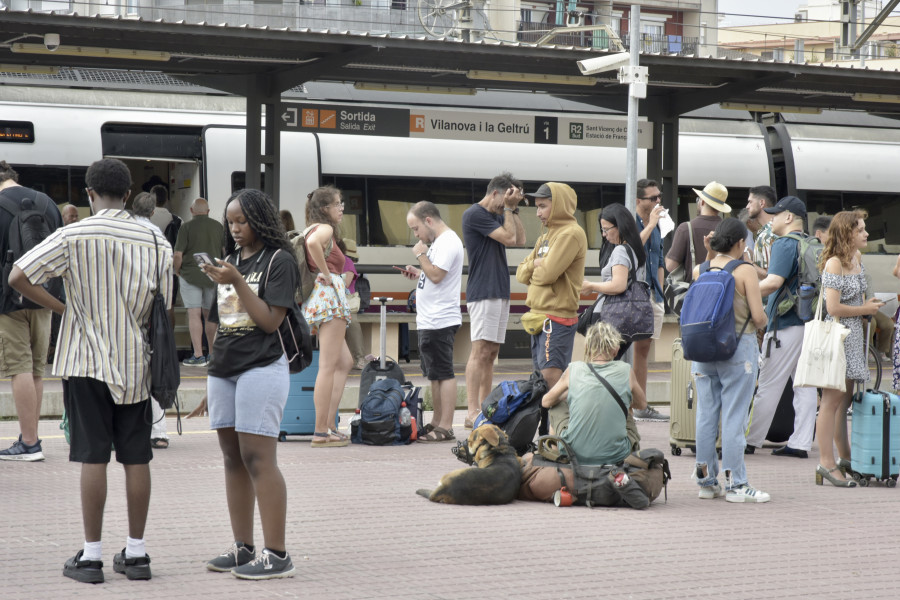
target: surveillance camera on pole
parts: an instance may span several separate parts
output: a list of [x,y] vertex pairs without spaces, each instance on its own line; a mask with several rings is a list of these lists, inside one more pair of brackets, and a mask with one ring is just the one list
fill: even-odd
[[593,75],[609,71],[616,70],[629,64],[630,58],[629,53],[621,52],[593,58],[577,61],[577,66],[583,75]]

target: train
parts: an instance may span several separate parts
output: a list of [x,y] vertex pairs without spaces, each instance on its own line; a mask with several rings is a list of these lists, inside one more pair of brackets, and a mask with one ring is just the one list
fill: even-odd
[[[462,212],[483,196],[488,179],[505,170],[516,174],[530,191],[545,181],[564,181],[578,192],[578,219],[589,235],[588,267],[595,267],[601,239],[597,216],[604,205],[625,200],[625,117],[590,105],[589,98],[557,98],[546,94],[482,91],[472,96],[365,91],[348,84],[310,82],[285,94],[280,109],[286,128],[281,137],[279,206],[292,212],[298,228],[303,226],[306,194],[321,184],[334,184],[342,190],[346,207],[341,235],[357,240],[361,263],[369,272],[373,291],[387,293],[403,303],[410,282],[391,273],[390,266],[411,263],[414,240],[405,223],[405,213],[414,201],[429,200],[438,205],[448,225],[460,233]],[[73,203],[85,217],[89,211],[83,173],[99,157],[117,157],[129,165],[137,192],[154,180],[169,184],[171,210],[185,218],[194,197],[208,198],[213,216],[220,215],[231,192],[244,186],[245,110],[242,98],[182,89],[170,84],[140,85],[138,90],[96,85],[84,90],[26,81],[0,85],[0,155],[18,171],[23,184],[45,192],[58,203]],[[866,209],[871,240],[864,259],[879,292],[894,292],[898,286],[890,274],[900,247],[900,228],[888,226],[900,217],[900,193],[892,172],[900,162],[900,120],[857,112],[824,111],[820,114],[752,113],[711,106],[684,115],[680,120],[676,221],[690,218],[695,212],[694,189],[718,180],[729,188],[729,204],[736,209],[744,207],[750,186],[772,184],[780,196],[791,194],[806,200],[811,218],[849,208]],[[520,210],[530,243],[539,235],[540,225],[533,206]],[[639,173],[645,173],[651,124],[640,122]],[[509,265],[518,264],[530,248],[510,248]],[[512,278],[513,302],[523,302],[525,289]]]

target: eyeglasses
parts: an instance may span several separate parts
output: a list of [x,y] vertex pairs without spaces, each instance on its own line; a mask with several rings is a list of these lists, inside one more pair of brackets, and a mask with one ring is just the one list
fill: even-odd
[[643,197],[638,199],[642,200],[661,201],[662,197],[663,199],[663,194],[659,194],[654,196]]
[[604,235],[613,229],[617,228],[617,226],[613,226],[606,228],[608,227],[602,227],[601,225],[601,230]]
[[331,208],[335,208],[339,207],[339,208],[343,209],[345,205],[343,201],[330,205]]

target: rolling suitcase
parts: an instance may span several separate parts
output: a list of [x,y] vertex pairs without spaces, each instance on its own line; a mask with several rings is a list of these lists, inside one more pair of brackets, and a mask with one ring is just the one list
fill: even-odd
[[[680,337],[673,342],[671,368],[670,401],[670,444],[672,456],[680,456],[683,448],[688,448],[696,455],[696,412],[697,390],[691,374],[691,361],[684,358]],[[721,450],[721,439],[717,443],[717,449]]]
[[[286,441],[286,435],[312,435],[315,430],[315,408],[313,398],[319,363],[319,351],[315,350],[313,354],[312,361],[308,367],[301,372],[290,375],[290,385],[288,397],[283,413],[278,441]],[[335,422],[335,431],[338,428],[339,416]]]
[[900,416],[897,411],[900,407],[900,396],[872,389],[855,393],[853,400],[853,407],[851,440],[852,476],[862,486],[867,486],[871,478],[885,482],[888,487],[895,487],[900,470]]
[[388,378],[394,379],[402,385],[407,381],[401,368],[395,361],[386,358],[386,305],[392,298],[384,297],[374,298],[381,303],[380,312],[380,356],[375,360],[369,362],[364,368],[360,376],[360,382],[358,406],[361,406],[363,401],[366,397],[372,384],[376,381]]

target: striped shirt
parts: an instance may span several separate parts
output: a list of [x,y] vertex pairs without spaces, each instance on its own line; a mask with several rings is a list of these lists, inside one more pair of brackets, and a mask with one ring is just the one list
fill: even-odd
[[151,305],[159,281],[167,306],[171,306],[173,249],[161,234],[137,222],[126,210],[100,210],[96,215],[57,230],[16,262],[32,284],[39,285],[54,277],[63,277],[67,301],[60,328],[53,369],[53,375],[64,377],[87,377],[106,382],[116,404],[132,404],[149,398],[149,348],[146,343]]

